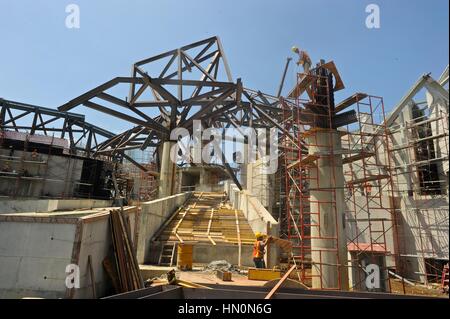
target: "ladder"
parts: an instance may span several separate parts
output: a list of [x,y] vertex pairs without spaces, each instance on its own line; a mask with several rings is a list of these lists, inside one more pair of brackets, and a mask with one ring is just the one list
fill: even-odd
[[177,246],[175,242],[164,242],[166,243],[162,243],[162,247],[159,259],[159,263],[157,264],[164,266],[173,266],[173,264],[175,256],[176,246]]
[[443,292],[447,293],[448,295],[449,291],[449,265],[448,263],[444,266],[442,274],[442,279],[441,284]]

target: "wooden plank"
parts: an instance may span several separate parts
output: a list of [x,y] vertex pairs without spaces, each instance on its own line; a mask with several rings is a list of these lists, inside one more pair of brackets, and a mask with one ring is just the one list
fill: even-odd
[[363,93],[355,93],[355,94],[347,98],[339,103],[335,108],[335,113],[337,113],[358,102],[362,100],[368,96],[367,94]]
[[296,265],[293,265],[273,288],[269,293],[264,299],[271,299],[276,292],[281,286],[284,282],[296,268]]
[[305,75],[296,85],[295,88],[290,91],[288,95],[289,98],[297,98],[302,95],[302,94],[311,83],[312,83],[313,77],[309,75]]
[[238,266],[241,267],[242,248],[241,245],[240,227],[239,224],[238,212],[236,209],[235,211],[236,226],[238,241],[238,246],[239,244],[238,251]]
[[119,284],[121,292],[129,291],[143,288],[144,284],[140,272],[139,267],[132,244],[131,237],[127,220],[125,219],[120,210],[113,210],[110,214],[110,219],[112,238],[116,262],[117,273],[119,280]]
[[96,288],[95,282],[95,278],[92,263],[92,259],[91,255],[88,255],[88,264],[90,275],[91,285],[92,287],[93,299],[97,299]]
[[295,166],[299,164],[301,165],[299,166],[315,166],[314,163],[319,157],[318,155],[310,154],[308,154],[308,155],[301,159],[295,161],[287,166],[287,169],[290,169]]
[[356,161],[371,157],[375,155],[375,153],[371,152],[361,151],[360,153],[352,156],[346,157],[344,157],[342,161],[344,165],[345,164]]
[[211,213],[208,225],[207,234],[208,238],[215,247],[216,244],[210,235],[211,227],[213,219],[214,213],[214,209],[211,209]]
[[232,273],[228,271],[217,270],[216,273],[216,277],[223,281],[232,281]]
[[351,185],[359,184],[371,181],[375,181],[387,178],[390,176],[388,175],[371,175],[373,176],[368,176],[365,178],[359,179],[352,181],[351,181],[346,184],[353,184]]

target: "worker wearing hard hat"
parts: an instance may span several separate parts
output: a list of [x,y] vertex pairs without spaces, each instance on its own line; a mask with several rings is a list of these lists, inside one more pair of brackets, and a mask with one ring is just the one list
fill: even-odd
[[271,236],[267,237],[268,236],[259,232],[255,234],[256,240],[253,246],[253,259],[256,268],[266,268],[265,262],[264,260],[265,252],[265,248],[272,238]]
[[312,63],[311,59],[306,51],[302,50],[301,51],[298,47],[294,46],[291,51],[299,55],[299,59],[297,63],[297,65],[301,65],[303,68],[305,73],[309,73]]

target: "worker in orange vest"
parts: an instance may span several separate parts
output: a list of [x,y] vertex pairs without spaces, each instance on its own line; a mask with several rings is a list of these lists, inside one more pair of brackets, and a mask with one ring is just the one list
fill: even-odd
[[253,246],[253,259],[256,268],[266,268],[265,262],[264,259],[265,252],[265,248],[272,238],[271,236],[267,237],[267,236],[258,232],[258,233],[255,234],[256,240]]

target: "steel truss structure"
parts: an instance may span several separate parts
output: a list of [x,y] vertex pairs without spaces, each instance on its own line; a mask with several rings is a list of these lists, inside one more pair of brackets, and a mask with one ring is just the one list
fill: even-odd
[[[213,37],[136,62],[132,67],[131,77],[117,77],[81,95],[58,108],[63,113],[79,106],[84,106],[134,124],[132,128],[108,139],[98,146],[95,153],[108,156],[120,154],[126,157],[125,152],[134,149],[144,150],[150,147],[158,147],[165,141],[170,140],[170,132],[176,128],[192,129],[195,120],[201,121],[203,127],[228,128],[245,126],[255,128],[276,127],[283,130],[281,123],[281,110],[278,106],[279,98],[253,90],[244,88],[240,78],[234,83],[222,45],[218,37]],[[224,162],[228,171],[238,186],[240,185],[231,168]]]
[[100,144],[107,139],[112,138],[114,134],[106,130],[85,121],[84,115],[66,112],[62,112],[49,108],[0,99],[0,104],[1,108],[0,115],[0,129],[4,131],[8,130],[18,132],[24,132],[30,135],[39,133],[57,138],[68,139],[70,144],[70,150],[73,155],[82,155],[90,158],[97,150]]
[[[64,104],[56,110],[9,101],[1,100],[1,130],[24,130],[31,134],[42,132],[47,135],[51,132],[59,132],[61,138],[68,138],[73,153],[78,152],[87,157],[107,159],[121,162],[125,159],[147,173],[148,168],[127,155],[128,151],[137,150],[157,149],[165,141],[170,140],[170,132],[176,128],[192,129],[194,120],[200,121],[203,127],[226,128],[233,127],[238,129],[243,126],[255,128],[276,127],[282,131],[282,114],[278,98],[258,91],[244,88],[241,79],[234,81],[220,39],[214,36],[137,62],[132,66],[131,77],[116,77]],[[125,121],[133,126],[120,134],[113,134],[96,126],[86,123],[83,115],[68,112],[80,105]],[[223,164],[236,184],[241,187],[233,169],[227,164]],[[27,116],[31,116],[26,124],[19,124],[18,120],[27,121]]]

